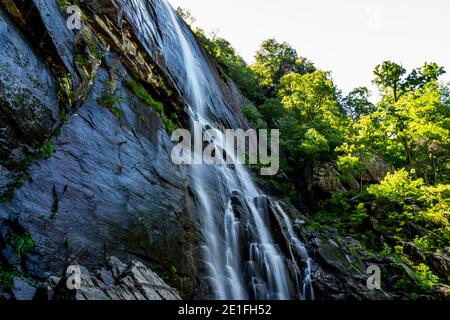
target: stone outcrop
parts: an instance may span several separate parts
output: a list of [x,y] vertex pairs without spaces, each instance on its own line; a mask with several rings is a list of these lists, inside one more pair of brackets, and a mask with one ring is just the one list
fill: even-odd
[[313,177],[312,186],[318,188],[324,192],[327,193],[341,192],[346,191],[345,187],[344,187],[339,178],[340,174],[333,166],[331,163],[322,163],[314,166],[313,171]]
[[116,257],[110,257],[103,268],[90,272],[84,266],[72,266],[81,272],[79,274],[81,281],[78,286],[71,290],[67,289],[67,283],[71,281],[71,277],[77,273],[67,274],[57,283],[56,288],[52,288],[52,282],[55,283],[54,279],[50,279],[46,286],[40,289],[41,293],[46,291],[48,297],[57,300],[64,300],[68,299],[72,300],[179,300],[181,299],[177,290],[169,286],[155,273],[139,261],[134,261],[127,265],[122,262]]
[[394,172],[393,166],[386,162],[381,156],[373,155],[372,157],[363,160],[363,163],[366,168],[366,170],[361,177],[347,176],[343,180],[341,174],[338,169],[331,163],[327,162],[319,163],[314,163],[312,171],[312,180],[308,188],[310,192],[315,189],[326,194],[330,194],[338,192],[353,191],[359,191],[361,187],[361,183],[368,184],[375,182],[381,182],[389,172]]
[[394,171],[394,167],[383,159],[381,156],[377,155],[372,155],[374,156],[369,159],[365,161],[364,162],[364,163],[367,169],[367,171],[373,181],[380,182],[382,181],[389,172],[393,173]]
[[16,276],[13,280],[12,290],[12,294],[15,300],[31,300],[33,299],[37,289],[22,279]]

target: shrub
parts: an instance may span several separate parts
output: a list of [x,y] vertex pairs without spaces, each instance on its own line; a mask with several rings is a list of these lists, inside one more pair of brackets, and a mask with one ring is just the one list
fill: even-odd
[[4,270],[0,264],[0,285],[5,287],[7,290],[11,290],[13,285],[13,279],[16,277],[20,276],[20,273],[15,270]]
[[39,157],[44,159],[50,157],[54,152],[54,145],[52,141],[48,139],[44,141],[39,150]]
[[90,61],[85,56],[80,53],[77,53],[75,57],[75,61],[78,65],[83,67],[84,66],[88,66],[90,65]]
[[394,203],[402,205],[409,203],[419,198],[421,194],[421,188],[424,184],[423,180],[421,179],[414,180],[411,176],[409,172],[404,169],[400,169],[393,174],[388,173],[384,180],[378,185],[373,185],[368,188],[368,192],[378,198],[382,199],[386,199]]
[[428,290],[432,289],[433,287],[439,283],[439,278],[435,275],[433,273],[429,268],[428,266],[422,263],[417,266],[414,267],[414,278],[418,286],[423,289]]
[[59,87],[60,97],[62,96],[62,98],[68,100],[69,103],[72,104],[76,97],[75,94],[72,89],[72,80],[70,74],[67,74],[59,78],[58,83]]
[[13,243],[16,251],[18,255],[22,257],[27,255],[34,247],[35,245],[33,240],[31,236],[28,232],[21,233],[23,234],[18,235],[13,239]]
[[313,128],[309,128],[305,134],[304,139],[301,143],[300,148],[301,151],[308,155],[315,155],[320,153],[329,151],[329,147],[328,140],[319,132]]
[[402,255],[403,253],[403,246],[398,245],[394,247],[394,252],[398,255]]
[[359,225],[366,220],[369,216],[365,207],[364,203],[359,203],[356,207],[356,208],[350,216],[350,222],[354,225]]

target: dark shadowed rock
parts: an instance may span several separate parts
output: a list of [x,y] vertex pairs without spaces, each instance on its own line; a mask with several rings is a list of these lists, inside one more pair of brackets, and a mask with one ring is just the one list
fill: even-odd
[[20,138],[19,142],[32,144],[41,141],[50,134],[58,120],[59,104],[57,97],[56,85],[50,72],[45,64],[36,54],[14,25],[10,21],[4,11],[0,8],[0,45],[2,49],[0,53],[0,99],[1,117],[3,121],[7,120],[15,133]]
[[445,279],[450,280],[450,248],[446,248],[448,249],[442,251],[438,253],[435,252],[431,254],[430,261],[433,267],[437,272],[439,276]]
[[312,275],[316,298],[320,300],[345,300],[349,299],[368,300],[389,300],[398,297],[382,290],[373,289],[369,289],[367,285],[367,280],[369,276],[366,269],[371,265],[377,265],[381,266],[381,262],[375,262],[367,254],[358,241],[351,238],[342,238],[332,234],[320,234],[315,232],[311,232],[307,234],[308,242],[307,246],[313,258]]

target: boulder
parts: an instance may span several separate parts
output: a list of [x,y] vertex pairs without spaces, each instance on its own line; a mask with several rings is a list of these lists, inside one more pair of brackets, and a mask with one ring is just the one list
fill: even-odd
[[380,182],[384,179],[388,172],[392,172],[391,173],[395,171],[394,167],[383,159],[382,157],[378,155],[374,155],[374,156],[364,161],[365,166],[366,165],[368,173],[369,173],[371,178],[375,181]]
[[321,163],[313,168],[313,179],[312,186],[318,188],[324,192],[327,193],[342,192],[347,191],[341,182],[339,178],[340,174],[334,167],[331,163]]

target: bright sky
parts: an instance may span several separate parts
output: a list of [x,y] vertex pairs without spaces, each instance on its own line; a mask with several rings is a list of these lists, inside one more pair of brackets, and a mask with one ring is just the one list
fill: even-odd
[[264,39],[274,37],[279,41],[286,41],[296,48],[299,54],[311,60],[320,68],[331,72],[336,85],[346,93],[357,86],[367,86],[376,94],[376,89],[372,86],[373,70],[375,66],[385,60],[391,60],[402,64],[408,69],[420,66],[425,62],[435,62],[446,68],[447,74],[442,78],[446,82],[450,81],[450,0],[254,0],[169,0],[174,7],[189,9],[197,21],[196,26],[203,28],[206,32],[216,31],[233,45],[247,62],[251,63],[255,52]]

